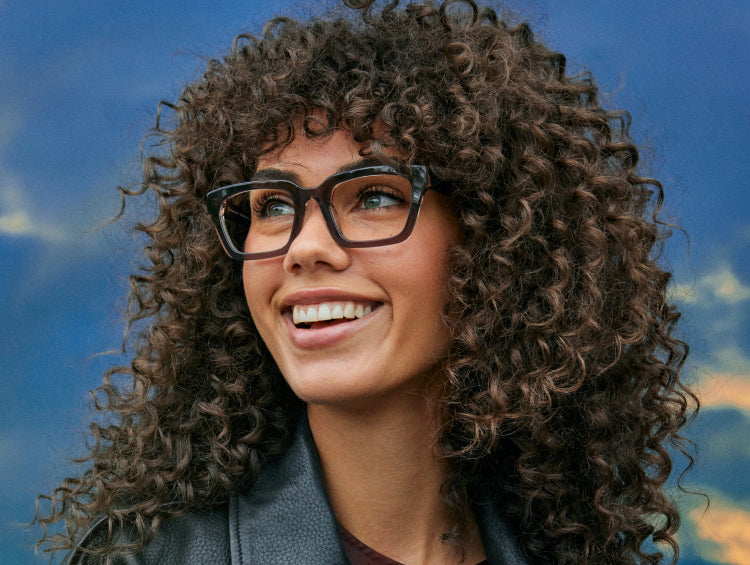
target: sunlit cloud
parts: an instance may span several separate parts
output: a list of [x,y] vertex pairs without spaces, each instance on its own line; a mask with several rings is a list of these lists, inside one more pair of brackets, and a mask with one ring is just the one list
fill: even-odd
[[34,238],[50,242],[63,243],[71,239],[69,235],[63,227],[49,223],[36,215],[25,201],[20,182],[12,175],[0,168],[0,235],[9,236]]
[[698,538],[704,542],[700,548],[701,555],[729,565],[747,565],[750,561],[750,512],[734,504],[713,497],[710,507],[706,512],[702,505],[692,509],[688,514]]
[[699,372],[700,376],[697,386],[702,406],[706,408],[720,408],[729,407],[744,410],[750,413],[750,360],[740,348],[735,346],[730,346],[716,352],[711,362]]
[[37,238],[49,241],[62,242],[69,239],[67,234],[60,228],[53,226],[35,224],[25,211],[17,211],[0,217],[0,234],[15,236],[25,236]]
[[[35,202],[29,198],[30,192],[24,185],[21,175],[16,173],[2,161],[2,153],[0,153],[0,236],[37,240],[57,246],[74,244],[80,246],[80,237],[74,237],[76,231],[60,221],[61,217],[72,221],[70,215],[60,215],[58,210],[51,209],[47,203]],[[9,145],[21,129],[23,124],[22,113],[7,105],[0,105],[0,152]]]
[[716,373],[709,375],[702,380],[699,387],[701,406],[705,408],[715,408],[729,407],[742,409],[750,413],[750,373],[743,375],[739,375],[727,373]]
[[26,188],[21,176],[12,172],[0,162],[0,238],[7,243],[27,252],[27,260],[12,269],[14,279],[24,283],[15,285],[14,295],[17,305],[38,295],[39,290],[49,283],[53,283],[58,275],[78,267],[81,261],[90,261],[107,249],[102,234],[96,231],[95,220],[91,217],[86,217],[86,211],[62,207],[55,199],[47,198],[38,190],[33,193]]
[[750,299],[750,288],[741,282],[733,272],[728,264],[722,262],[714,272],[705,275],[691,284],[676,284],[671,289],[671,295],[674,299],[691,304],[712,300],[733,304]]
[[4,216],[0,216],[0,233],[3,233],[13,235],[28,235],[33,233],[31,222],[27,214],[22,211],[12,213]]
[[[0,236],[5,236],[29,238],[54,243],[66,243],[73,240],[68,230],[62,225],[48,220],[49,214],[41,214],[28,198],[29,191],[25,190],[21,177],[13,172],[11,168],[3,164],[3,153],[0,154]],[[0,104],[0,152],[9,145],[22,129],[23,123],[23,116],[21,111],[9,104]]]

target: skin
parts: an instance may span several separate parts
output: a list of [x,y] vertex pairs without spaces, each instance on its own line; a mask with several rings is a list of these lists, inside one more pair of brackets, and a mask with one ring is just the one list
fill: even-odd
[[[426,192],[413,233],[401,244],[361,249],[341,248],[331,237],[317,203],[309,201],[302,230],[284,257],[244,262],[243,271],[245,294],[256,326],[291,388],[308,405],[308,415],[334,512],[341,524],[366,544],[393,559],[409,563],[456,563],[459,558],[439,537],[451,527],[438,492],[446,471],[434,455],[434,441],[438,424],[434,402],[440,382],[439,361],[451,345],[450,333],[441,316],[447,300],[444,283],[448,248],[458,242],[460,228],[447,199],[433,191]],[[301,187],[317,186],[330,175],[361,160],[360,149],[343,130],[321,141],[298,135],[287,148],[266,155],[258,162],[258,171],[267,176],[275,171],[287,177],[293,175]],[[373,305],[373,312],[361,319],[318,329],[298,329],[291,321],[290,309],[293,304],[310,304],[335,300],[352,300]],[[468,543],[466,564],[483,560],[481,541],[476,533]]]
[[[309,200],[303,228],[285,256],[265,260],[245,261],[243,268],[244,285],[250,311],[261,335],[290,386],[299,397],[310,404],[348,406],[358,410],[376,403],[388,403],[391,396],[424,389],[435,372],[438,360],[450,346],[450,334],[441,317],[446,301],[444,282],[447,249],[458,240],[458,225],[445,199],[433,191],[427,191],[412,235],[402,244],[353,250],[338,246],[331,237],[317,203]],[[315,186],[341,168],[360,161],[359,148],[344,131],[338,131],[322,142],[299,136],[286,150],[266,155],[258,164],[258,171],[267,176],[269,169],[296,176],[301,186]],[[376,306],[371,314],[360,320],[324,330],[297,330],[290,322],[288,310],[294,303],[317,303],[332,300],[351,300],[367,302]]]

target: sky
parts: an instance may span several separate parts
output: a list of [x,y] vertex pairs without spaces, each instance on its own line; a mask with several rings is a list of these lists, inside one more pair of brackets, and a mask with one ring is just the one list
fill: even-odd
[[[99,1],[0,0],[0,307],[5,314],[0,330],[0,563],[13,565],[47,561],[30,549],[40,531],[29,527],[37,494],[47,492],[72,471],[69,458],[80,453],[89,419],[89,391],[97,386],[106,367],[124,361],[117,352],[123,333],[121,314],[137,247],[124,222],[106,226],[106,222],[120,207],[116,187],[137,181],[140,142],[153,121],[159,99],[172,100],[205,66],[206,58],[222,55],[238,32],[256,32],[273,13],[292,11],[292,1]],[[664,260],[675,274],[671,292],[684,313],[677,333],[692,346],[684,374],[698,388],[704,407],[686,434],[698,444],[696,464],[684,484],[711,496],[710,510],[700,496],[673,493],[683,513],[681,564],[750,564],[750,320],[750,165],[744,133],[750,129],[750,3],[745,1],[647,0],[517,0],[511,4],[552,47],[566,54],[571,72],[593,71],[608,106],[625,108],[632,114],[634,139],[645,148],[647,169],[666,185],[666,217],[684,228],[665,247]]]

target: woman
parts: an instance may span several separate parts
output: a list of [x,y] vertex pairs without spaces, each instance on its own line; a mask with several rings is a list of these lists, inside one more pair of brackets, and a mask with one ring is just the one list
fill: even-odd
[[441,5],[359,6],[364,18],[345,15],[303,23],[280,19],[268,23],[262,37],[240,36],[223,62],[213,61],[172,107],[176,117],[172,126],[156,123],[162,151],[146,159],[144,186],[128,195],[156,195],[159,217],[139,229],[148,236],[146,270],[132,277],[130,325],[144,325],[131,365],[107,373],[97,405],[110,419],[96,426],[88,470],[57,488],[43,526],[65,520],[67,533],[42,541],[54,549],[71,548],[69,564],[108,558],[140,563],[615,563],[658,562],[665,547],[676,561],[679,515],[663,490],[672,464],[667,445],[681,446],[679,431],[697,400],[678,378],[688,347],[670,334],[679,315],[665,298],[668,275],[653,258],[665,233],[656,217],[663,196],[659,182],[637,174],[638,151],[627,136],[627,114],[602,109],[591,77],[566,77],[564,57],[539,43],[526,25],[508,26],[489,8],[448,0]]

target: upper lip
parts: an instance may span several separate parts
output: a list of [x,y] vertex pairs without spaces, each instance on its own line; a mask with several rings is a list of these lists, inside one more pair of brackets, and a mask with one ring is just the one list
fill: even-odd
[[281,302],[280,306],[283,311],[296,305],[305,305],[323,303],[323,302],[346,301],[369,303],[375,304],[380,301],[357,293],[331,287],[320,287],[316,288],[302,288],[291,292],[285,296]]

